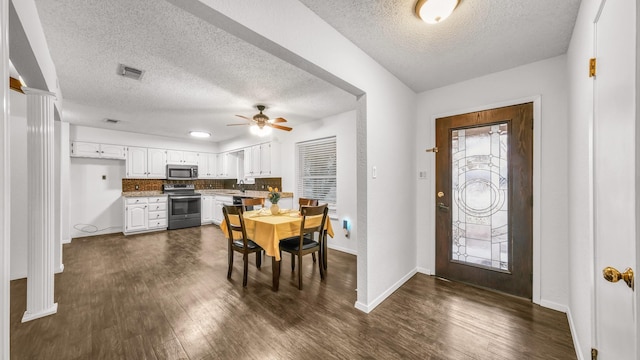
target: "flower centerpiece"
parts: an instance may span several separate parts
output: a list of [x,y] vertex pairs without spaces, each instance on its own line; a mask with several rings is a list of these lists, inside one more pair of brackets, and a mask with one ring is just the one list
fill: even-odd
[[275,215],[279,213],[279,207],[277,204],[280,199],[281,195],[279,192],[277,186],[276,188],[268,187],[268,191],[269,191],[267,198],[268,198],[272,205],[270,208],[272,214]]

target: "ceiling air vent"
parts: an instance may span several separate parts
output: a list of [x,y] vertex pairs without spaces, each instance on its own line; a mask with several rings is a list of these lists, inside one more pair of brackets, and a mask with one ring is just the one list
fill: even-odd
[[145,71],[121,64],[119,64],[118,69],[118,74],[124,77],[127,77],[136,80],[141,80],[142,77]]
[[111,124],[118,124],[120,121],[121,120],[111,119],[108,118],[104,120],[106,123]]

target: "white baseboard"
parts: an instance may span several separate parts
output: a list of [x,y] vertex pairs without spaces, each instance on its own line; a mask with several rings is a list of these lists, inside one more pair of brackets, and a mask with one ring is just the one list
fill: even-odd
[[417,273],[421,273],[427,275],[434,275],[434,273],[432,273],[430,269],[427,268],[417,267]]
[[64,270],[64,264],[61,264],[59,268],[54,271],[55,274],[62,273]]
[[559,304],[551,301],[545,300],[541,300],[539,304],[541,306],[547,308],[565,313],[567,313],[568,309],[566,305]]
[[357,250],[350,249],[338,246],[330,245],[328,243],[327,247],[330,249],[335,250],[346,253],[351,254],[357,256]]
[[62,239],[61,242],[63,244],[70,244],[72,242],[72,238],[68,238],[66,239]]
[[568,309],[566,313],[567,315],[569,325],[574,345],[574,347],[576,354],[578,360],[585,360],[585,358],[582,353],[580,344],[575,328],[574,322],[571,313],[570,309]]
[[365,304],[360,302],[355,302],[355,308],[366,313],[369,313],[373,310],[395,291],[403,285],[407,281],[417,273],[415,268],[404,276],[375,299],[371,302],[369,304]]
[[25,312],[22,319],[22,323],[30,321],[47,316],[51,315],[56,313],[58,308],[58,303],[54,303],[50,308],[40,311],[41,312],[33,313]]

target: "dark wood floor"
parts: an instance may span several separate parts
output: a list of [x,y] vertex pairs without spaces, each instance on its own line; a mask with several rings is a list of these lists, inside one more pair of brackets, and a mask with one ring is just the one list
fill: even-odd
[[356,300],[356,257],[330,250],[328,277],[322,284],[318,270],[309,259],[304,266],[304,291],[297,290],[296,278],[290,271],[289,256],[284,258],[279,292],[271,292],[271,267],[267,257],[261,270],[255,268],[252,255],[248,288],[242,288],[242,258],[236,255],[232,282],[227,280],[227,248],[219,228],[212,226],[132,236],[109,235],[75,239],[64,248],[65,272],[56,276],[55,297],[59,305],[58,314],[23,324],[20,320],[26,307],[26,280],[18,280],[11,283],[11,359],[465,359],[576,359],[566,317],[561,313],[542,308],[527,301],[419,274],[411,279],[370,314],[364,314],[353,307]]

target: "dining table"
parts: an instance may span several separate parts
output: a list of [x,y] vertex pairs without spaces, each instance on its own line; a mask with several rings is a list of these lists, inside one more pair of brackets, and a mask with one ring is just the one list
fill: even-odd
[[[301,229],[302,217],[298,210],[281,209],[277,214],[273,214],[268,207],[256,210],[246,211],[242,214],[245,225],[245,229],[248,239],[252,240],[264,250],[267,256],[272,257],[272,290],[277,291],[279,287],[280,267],[281,256],[279,246],[281,240],[299,236]],[[319,216],[307,217],[305,228],[316,227],[320,224],[323,216]],[[327,235],[334,237],[334,232],[328,216],[325,225],[325,230]],[[228,233],[227,226],[225,220],[219,225],[226,239]],[[230,216],[229,221],[233,224],[239,224],[238,216]],[[242,239],[242,233],[234,231],[233,234],[234,239]],[[326,243],[320,243],[325,257],[326,247]],[[323,238],[323,234],[320,234],[320,241],[327,241]]]

